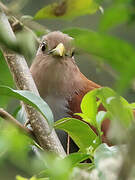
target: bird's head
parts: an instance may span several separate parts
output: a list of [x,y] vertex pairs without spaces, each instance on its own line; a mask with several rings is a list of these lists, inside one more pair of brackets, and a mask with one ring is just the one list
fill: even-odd
[[69,59],[73,58],[74,52],[73,38],[68,36],[68,35],[63,33],[59,31],[54,31],[56,32],[51,32],[43,37],[42,41],[37,52],[37,56],[41,56],[44,60],[49,60],[48,57],[50,57],[55,60],[64,60],[69,58]]
[[[41,95],[44,96],[45,92],[46,89],[48,93],[49,92],[53,92],[52,91],[65,93],[66,91],[69,95],[68,91],[74,89],[73,85],[74,86],[79,86],[74,83],[79,84],[76,82],[80,81],[80,73],[79,69],[75,63],[74,58],[74,49],[73,38],[68,36],[68,35],[58,31],[54,31],[56,32],[51,32],[44,36],[43,37],[42,41],[38,49],[37,54],[34,60],[30,69],[35,82],[38,88]],[[66,88],[69,87],[71,88]]]

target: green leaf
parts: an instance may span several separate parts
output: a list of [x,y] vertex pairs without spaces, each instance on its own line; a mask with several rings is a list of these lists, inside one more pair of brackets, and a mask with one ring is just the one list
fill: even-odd
[[28,180],[28,179],[23,177],[19,175],[17,175],[16,178],[16,180]]
[[16,99],[21,100],[35,108],[40,112],[41,112],[41,113],[47,121],[51,128],[53,125],[53,115],[51,110],[47,104],[41,97],[37,96],[32,92],[25,90],[15,90],[6,86],[0,86],[0,95],[3,95],[16,98]]
[[105,87],[103,88],[101,88],[97,89],[97,97],[100,98],[100,99],[106,110],[110,112],[113,118],[114,118],[120,121],[125,127],[129,127],[131,124],[131,123],[133,120],[134,119],[132,110],[128,104],[127,104],[126,100],[124,101],[123,99],[125,98],[122,98],[115,93],[111,88]]
[[[96,127],[96,119],[97,109],[96,94],[97,90],[95,90],[88,92],[83,98],[81,104],[81,108],[82,112],[85,116],[89,118],[89,123],[94,126]],[[84,119],[85,121],[85,118]]]
[[133,109],[135,109],[135,103],[131,103],[131,104],[128,105]]
[[103,111],[99,111],[97,115],[96,116],[97,125],[99,130],[99,132],[101,132],[101,128],[102,122],[103,122],[106,117],[107,119],[108,113],[108,112]]
[[16,180],[49,180],[49,178],[36,178],[36,176],[34,176],[30,178],[25,178],[21,176],[17,175],[16,178]]
[[26,58],[26,59],[30,60],[34,58],[36,54],[36,42],[35,37],[36,35],[31,32],[25,32],[21,31],[23,32],[17,34],[16,39],[17,37],[17,45],[20,49],[20,53],[24,55]]
[[[10,159],[14,161],[12,162],[17,165],[17,164],[21,167],[23,167],[24,165],[23,163],[26,162],[26,161],[28,157],[28,153],[30,150],[31,149],[30,146],[32,144],[33,140],[28,137],[28,136],[23,133],[20,132],[20,130],[9,123],[8,123],[4,121],[0,124],[0,153],[1,155],[4,151],[5,153],[2,158],[6,158],[10,156]],[[25,168],[27,165],[25,164]],[[20,155],[21,153],[21,157]]]
[[[8,27],[7,29],[7,25],[8,21],[6,15],[0,12],[0,43],[5,46],[9,49],[18,53],[21,54],[25,55],[26,57],[30,59],[34,57],[35,55],[36,50],[35,43],[35,34],[34,34],[31,32],[23,32],[25,31],[20,32],[17,34],[17,38],[13,35],[11,36],[12,32],[13,33],[11,29]],[[4,22],[7,21],[7,23]]]
[[91,145],[93,148],[97,147],[97,146],[99,142],[94,143],[94,142],[97,137],[97,136],[93,130],[92,130],[88,124],[80,120],[72,118],[64,118],[60,120],[59,119],[56,123],[55,121],[55,126],[53,126],[57,129],[61,129],[67,132],[78,146],[81,150],[82,151],[86,152],[86,149],[90,147]]
[[[14,84],[13,79],[9,70],[8,66],[1,50],[0,51],[0,84],[3,85],[8,85],[12,87],[14,87]],[[6,108],[11,98],[9,97],[4,96],[0,96],[0,107]]]
[[94,125],[93,120],[90,119],[86,114],[80,113],[74,113],[74,115],[80,116],[83,120],[89,123],[94,126],[95,124]]
[[36,178],[36,180],[50,180],[50,178]]
[[52,19],[56,18],[67,19],[73,19],[79,16],[82,16],[87,14],[91,14],[95,13],[98,9],[99,5],[93,0],[63,0],[62,2],[58,3],[54,3],[44,7],[41,9],[36,13],[34,18],[37,19],[46,19],[44,18]]
[[87,171],[89,171],[93,169],[95,167],[93,163],[81,163],[76,166]]
[[29,179],[31,180],[39,180],[34,176]]
[[59,158],[56,154],[52,153],[47,153],[47,151],[44,155],[44,158],[42,155],[42,157],[44,161],[45,166],[45,170],[41,171],[38,177],[41,178],[45,177],[49,177],[49,179],[54,180],[67,180],[71,179],[69,177],[71,173],[72,168],[70,163],[69,159],[64,159],[60,157]]
[[117,4],[114,6],[107,9],[104,14],[101,18],[100,25],[100,30],[102,31],[106,31],[113,27],[115,27],[117,25],[121,24],[125,22],[129,19],[129,8],[122,3],[122,4],[117,5],[119,4]]
[[103,31],[107,31],[111,29],[112,28],[124,23],[132,21],[133,16],[134,18],[134,14],[133,5],[134,7],[132,0],[115,0],[111,7],[107,8],[102,17],[101,16],[100,25],[100,30]]
[[12,86],[10,87],[14,87],[14,82],[10,72],[7,64],[4,56],[1,50],[0,51],[0,75],[1,73],[0,80],[0,84]]
[[79,163],[89,158],[89,155],[85,153],[75,152],[77,153],[72,153],[65,157],[64,159],[68,161],[70,161],[72,167],[74,167]]
[[[16,39],[14,36],[12,36],[11,37],[12,31],[10,35],[11,28],[10,30],[9,28],[8,30],[7,25],[8,21],[6,15],[2,12],[0,12],[0,43],[4,44],[5,46],[15,51],[19,51],[19,47],[18,49]],[[6,21],[7,23],[5,23]]]
[[103,60],[109,64],[112,68],[118,72],[119,72],[120,76],[119,80],[117,82],[117,87],[119,91],[120,92],[126,88],[127,88],[132,79],[135,77],[135,73],[134,69],[135,65],[135,48],[130,44],[117,38],[101,33],[99,33],[85,29],[71,28],[63,31],[68,34],[74,38],[76,47],[83,49],[85,52],[98,56],[102,60]]

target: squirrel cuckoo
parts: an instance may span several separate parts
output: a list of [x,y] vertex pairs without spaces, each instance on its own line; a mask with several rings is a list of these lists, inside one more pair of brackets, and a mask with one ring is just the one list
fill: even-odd
[[[42,43],[40,45],[36,55],[35,59],[32,64],[30,69],[31,73],[39,91],[40,95],[48,104],[53,111],[55,121],[65,117],[74,117],[74,113],[81,112],[80,105],[82,99],[85,94],[90,91],[96,88],[100,88],[100,86],[93,82],[87,79],[80,71],[74,60],[74,53],[73,38],[56,30],[55,32],[51,32],[43,37]],[[65,132],[59,130],[57,133],[65,149],[66,149],[66,144],[67,136]],[[102,128],[104,134],[102,140],[106,143],[106,133],[109,127],[109,120],[105,120],[103,123]],[[72,153],[76,148],[71,146],[75,146],[72,141],[70,146]]]

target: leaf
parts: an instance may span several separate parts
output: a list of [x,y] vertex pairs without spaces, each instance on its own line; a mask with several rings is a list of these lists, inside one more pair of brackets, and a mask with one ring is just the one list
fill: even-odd
[[76,166],[87,171],[89,171],[93,169],[95,167],[93,163],[81,163]]
[[50,178],[38,178],[35,180],[50,180]]
[[100,26],[100,30],[103,31],[107,31],[114,27],[115,27],[126,22],[129,23],[132,21],[132,17],[134,20],[134,13],[133,6],[134,6],[132,1],[134,0],[115,0],[114,3],[112,3],[111,7],[107,8],[105,12],[104,11],[104,15],[101,17]]
[[72,166],[71,168],[70,162],[69,160],[64,158],[64,159],[60,157],[57,156],[57,154],[51,153],[46,152],[42,157],[44,161],[45,167],[46,168],[42,171],[40,173],[38,177],[41,178],[45,177],[49,177],[49,179],[56,180],[67,180],[71,179],[69,177],[71,174]]
[[1,73],[0,80],[0,84],[12,86],[10,87],[14,87],[14,82],[10,72],[7,64],[4,56],[1,50],[0,51],[0,75]]
[[[30,59],[34,57],[36,51],[35,42],[35,34],[27,32],[23,32],[23,31],[18,33],[16,38],[15,36],[14,36],[9,24],[9,27],[7,27],[8,21],[6,15],[0,12],[0,43],[4,45],[7,48],[20,54],[22,54],[26,56],[26,57]],[[6,21],[7,23],[5,23]]]
[[68,161],[70,161],[72,167],[74,167],[79,163],[89,158],[89,154],[77,152],[76,153],[72,153],[65,157],[64,159]]
[[25,178],[21,176],[17,175],[16,178],[16,180],[49,180],[49,178],[36,178],[36,176],[34,176],[28,179],[29,178]]
[[37,19],[46,19],[44,18],[52,19],[56,18],[67,19],[73,19],[79,16],[82,16],[87,14],[91,14],[95,13],[98,9],[99,5],[93,0],[63,0],[62,2],[58,3],[54,3],[44,7],[41,9],[36,13],[34,18]]
[[19,121],[21,124],[25,124],[25,123],[27,119],[27,115],[25,111],[23,106],[19,105],[14,111],[12,114],[13,117],[15,117],[15,119]]
[[[0,84],[3,85],[8,85],[12,87],[14,87],[14,84],[13,79],[9,70],[8,66],[1,50],[0,51]],[[0,96],[0,107],[6,108],[8,103],[9,103],[9,102],[11,98],[3,96]]]
[[100,26],[100,30],[102,31],[106,31],[113,27],[115,27],[117,25],[121,24],[125,22],[129,19],[129,9],[125,4],[121,3],[122,4],[117,4],[112,7],[108,8],[105,12],[103,16],[101,17]]
[[27,116],[23,106],[21,107],[20,108],[16,114],[15,117],[21,124],[25,124],[26,120],[27,120]]
[[16,180],[28,180],[28,179],[23,177],[19,175],[17,175],[16,178]]
[[23,32],[17,34],[16,39],[17,37],[17,45],[20,49],[20,53],[24,55],[26,58],[26,59],[30,60],[34,58],[36,54],[36,45],[35,34],[34,34],[31,32],[25,32],[21,31]]
[[64,33],[66,33],[73,37],[75,39],[75,43],[76,47],[83,49],[85,52],[98,56],[102,60],[108,63],[112,68],[118,72],[119,72],[120,76],[119,80],[117,82],[117,87],[119,91],[120,92],[121,92],[126,88],[127,88],[132,79],[134,78],[135,74],[134,68],[135,66],[135,48],[130,44],[124,41],[114,37],[105,34],[92,31],[85,29],[72,28],[70,29],[64,30]]
[[5,121],[4,121],[0,123],[0,153],[1,155],[4,151],[5,152],[7,153],[2,157],[5,158],[4,156],[8,157],[9,159],[9,156],[12,161],[13,159],[13,163],[22,167],[24,166],[25,168],[28,167],[29,161],[27,165],[25,164],[25,167],[24,164],[23,163],[28,161],[28,153],[29,153],[31,149],[30,145],[32,144],[33,140],[31,139],[26,135],[20,132],[20,130],[9,123],[8,123]]
[[78,146],[81,150],[82,151],[86,152],[86,149],[90,147],[91,145],[93,148],[97,147],[98,143],[99,143],[98,140],[95,144],[94,142],[97,137],[97,136],[93,130],[92,130],[88,124],[80,120],[72,118],[64,118],[60,120],[59,119],[56,123],[55,121],[55,126],[53,126],[57,129],[61,129],[67,132]]
[[132,110],[127,103],[125,99],[125,102],[123,99],[125,98],[122,98],[115,93],[111,88],[105,87],[103,88],[101,88],[97,89],[97,97],[100,98],[100,99],[102,103],[108,112],[109,111],[111,113],[112,117],[120,121],[126,128],[130,126],[132,121],[134,120],[132,119],[134,119]]
[[16,98],[16,99],[21,100],[35,108],[40,112],[41,112],[41,113],[47,121],[51,128],[53,125],[53,115],[51,110],[48,105],[41,97],[37,96],[32,92],[25,90],[15,90],[6,86],[0,86],[0,95],[3,95]]
[[15,51],[19,51],[19,47],[18,49],[16,39],[14,35],[13,34],[11,37],[12,31],[10,35],[10,33],[11,29],[8,29],[7,26],[8,21],[6,15],[4,13],[0,12],[0,43],[4,44],[5,46],[10,48]]
[[135,109],[135,103],[131,103],[131,104],[128,105],[133,109]]
[[[83,98],[81,104],[81,108],[82,112],[85,116],[89,118],[89,123],[94,126],[96,127],[96,121],[97,107],[96,98],[96,94],[97,90],[95,90],[88,92]],[[85,118],[84,119],[85,121]]]
[[96,116],[97,125],[99,130],[99,132],[101,132],[101,128],[102,122],[103,122],[106,117],[107,119],[108,112],[103,111],[99,111],[97,115]]
[[34,176],[29,179],[31,180],[39,180]]
[[74,115],[80,116],[84,121],[89,123],[94,126],[94,124],[92,120],[85,114],[81,113],[74,113]]

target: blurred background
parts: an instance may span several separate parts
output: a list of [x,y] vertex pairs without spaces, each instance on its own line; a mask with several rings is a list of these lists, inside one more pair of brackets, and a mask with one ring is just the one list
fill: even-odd
[[[87,54],[81,53],[77,54],[75,54],[75,59],[82,73],[83,73],[91,80],[101,85],[102,86],[108,86],[113,88],[114,87],[115,79],[118,75],[106,64],[102,63],[98,63],[95,60],[96,57],[91,56]],[[45,26],[45,27],[51,31],[59,30],[63,30],[67,28],[74,27],[87,28],[91,30],[98,31],[99,29],[100,20],[102,16],[102,12],[99,9],[96,13],[75,18],[74,20],[68,20],[48,19],[38,20],[36,21]],[[111,34],[121,39],[125,40],[134,45],[135,43],[135,38],[134,33],[135,29],[135,25],[134,23],[130,24],[124,24],[118,26],[118,27],[110,31],[110,35]],[[37,11],[45,6],[54,2],[59,2],[59,0],[40,0],[36,1],[28,0],[24,0],[22,4],[21,2],[22,8],[21,6],[21,11],[24,15],[28,15],[33,16],[35,15]],[[126,92],[124,95],[131,103],[135,100],[135,96],[132,87],[130,87]],[[105,11],[113,2],[114,1],[108,0],[104,0],[101,4],[104,10]],[[10,0],[4,0],[1,2],[6,3],[11,3],[14,1]],[[16,3],[17,5],[17,0]],[[133,87],[134,89],[134,84]]]
[[[101,86],[105,86],[114,87],[115,77],[116,79],[117,75],[109,66],[109,65],[102,63],[98,63],[95,59],[96,57],[91,56],[87,54],[81,53],[79,54],[75,54],[75,59],[82,73],[83,73],[91,80],[101,85]],[[99,29],[100,20],[102,16],[102,13],[99,9],[97,12],[91,15],[87,15],[79,17],[73,20],[66,20],[68,21],[55,19],[53,20],[51,19],[48,20],[46,19],[36,21],[45,26],[45,27],[51,31],[60,30],[62,30],[71,27],[76,27],[87,28],[91,30],[98,31]],[[135,29],[135,25],[133,22],[131,26],[131,24],[124,24],[120,25],[116,28],[110,31],[110,35],[111,34],[119,38],[127,41],[134,45],[135,43],[135,38],[134,33]],[[21,3],[25,6],[21,10],[24,15],[27,15],[34,16],[38,10],[44,7],[44,6],[54,2],[58,2],[58,0],[42,0],[34,1],[30,0],[26,0]],[[135,96],[132,87],[127,90],[127,92],[123,95],[131,102],[135,101]],[[101,4],[105,12],[106,8],[110,6],[110,5],[113,1],[109,0],[105,0]],[[4,3],[10,3],[13,1],[9,0],[3,0]],[[93,42],[88,42],[91,43]]]
[[[75,60],[81,71],[89,79],[101,85],[102,86],[108,86],[112,88],[116,87],[115,86],[115,80],[119,78],[119,75],[107,64],[106,64],[102,61],[98,61],[98,57],[82,52],[80,52],[75,54]],[[99,30],[100,21],[103,14],[102,10],[98,10],[96,13],[75,18],[74,20],[67,20],[49,19],[37,20],[37,22],[45,26],[47,30],[54,31],[59,30],[61,31],[68,28],[73,27],[86,28],[98,32]],[[110,34],[120,39],[125,40],[134,46],[135,44],[135,26],[134,21],[131,23],[124,23],[120,25],[119,25],[112,30],[109,31],[109,35]],[[58,0],[40,0],[36,1],[30,0],[23,0],[25,1],[20,1],[20,5],[21,13],[24,15],[34,16],[38,10],[49,4],[54,2],[58,2]],[[10,165],[10,161],[6,163],[6,167],[3,166],[3,169],[0,169],[0,180],[2,180],[1,177],[3,177],[7,179],[12,177],[19,172],[19,174],[20,174],[28,176],[27,175],[26,171],[25,173],[20,169],[21,170],[16,169],[15,165]],[[135,100],[135,86],[134,80],[130,87],[128,87],[124,95],[123,96],[130,102],[134,102]],[[113,2],[113,0],[104,0],[101,4],[104,10],[105,11]],[[16,8],[19,1],[6,0],[2,0],[2,1],[5,5],[7,3],[10,4]],[[9,105],[8,110],[9,112],[13,112],[12,111],[16,105],[16,101],[12,101]],[[8,163],[10,168],[10,173],[5,174],[5,169],[7,169],[7,165]],[[29,60],[28,64],[30,65],[31,63]],[[90,44],[93,42],[89,42]]]
[[[94,57],[90,57],[89,55],[85,54],[78,54],[80,55],[75,55],[75,59],[81,71],[82,72],[90,79],[96,82],[101,85],[113,87],[113,79],[112,72],[108,72],[103,69],[97,66],[101,66],[94,61]],[[73,20],[67,20],[69,21],[61,20],[56,20],[58,19],[52,20],[38,20],[38,22],[44,25],[45,25],[46,28],[52,31],[58,30],[62,30],[66,28],[73,27],[79,27],[88,28],[92,30],[98,30],[99,21],[101,16],[102,15],[100,9],[96,14],[83,16],[84,17],[78,17],[77,19]],[[40,0],[36,1],[28,0],[25,5],[23,9],[22,7],[22,13],[25,15],[29,15],[34,16],[35,13],[44,6],[49,4],[52,2],[57,2],[59,1],[49,0]],[[120,36],[127,39],[133,43],[133,38],[131,35],[131,33],[135,33],[130,28],[128,30],[127,28],[125,25],[124,28],[122,27],[115,32],[112,32],[118,36]],[[3,3],[7,2],[8,3],[12,2],[12,0],[4,0]],[[127,34],[127,29],[128,31],[128,33]]]

